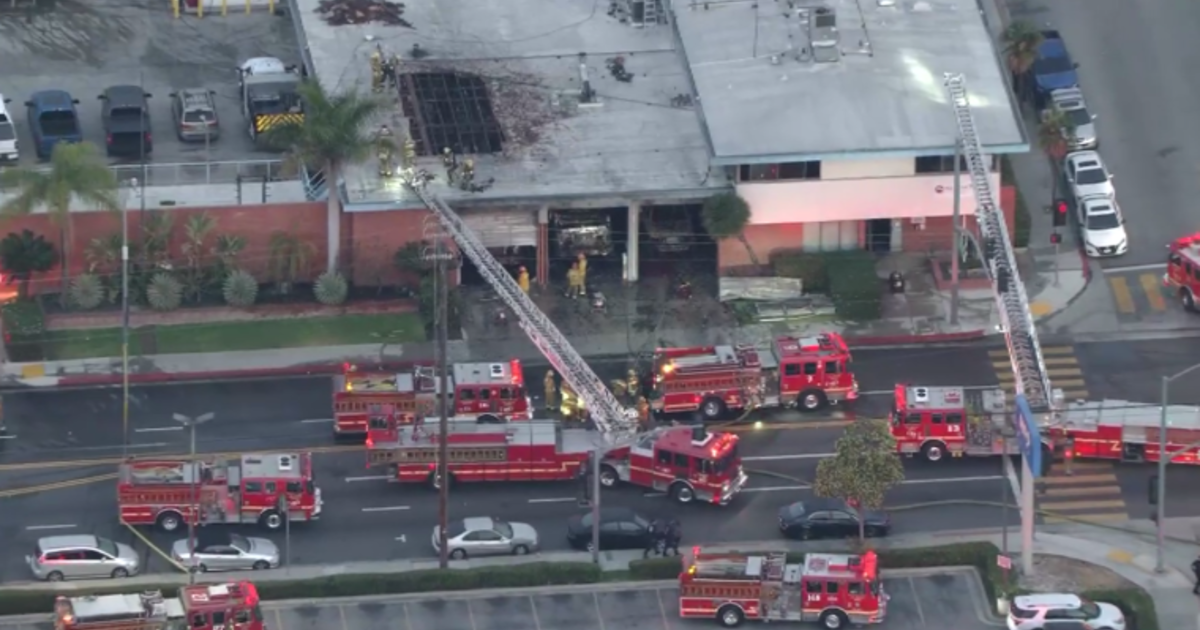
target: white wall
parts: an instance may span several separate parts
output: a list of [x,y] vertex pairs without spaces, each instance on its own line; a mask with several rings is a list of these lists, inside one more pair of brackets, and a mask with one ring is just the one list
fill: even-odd
[[915,175],[915,160],[911,158],[899,158],[886,160],[838,160],[822,161],[821,166],[821,180],[861,179],[887,177],[902,177]]

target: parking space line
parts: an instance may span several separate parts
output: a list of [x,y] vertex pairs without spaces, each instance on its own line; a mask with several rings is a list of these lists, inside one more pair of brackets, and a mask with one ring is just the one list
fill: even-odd
[[536,602],[530,594],[529,599],[531,606],[532,617],[534,622],[535,626],[534,630],[541,630],[540,619],[538,614]]
[[599,600],[598,595],[594,590],[593,595],[595,606],[595,613],[596,613],[600,630],[606,630],[606,624],[605,624]]
[[916,610],[917,610],[921,626],[927,627],[927,626],[920,601],[920,597],[915,588],[915,582],[913,578],[906,578],[910,585],[910,589],[914,595],[913,600],[916,604]]
[[405,621],[405,625],[407,630],[413,630],[412,626],[411,621],[409,610],[406,603],[401,603]]
[[338,607],[339,614],[341,621],[342,626],[342,630],[350,630],[346,621],[345,608],[343,605],[339,604]]
[[468,617],[472,630],[478,630],[474,617],[470,598],[466,602],[466,606],[468,614]]
[[382,507],[364,507],[360,511],[370,513],[375,512],[404,511],[410,509],[409,506],[384,506]]

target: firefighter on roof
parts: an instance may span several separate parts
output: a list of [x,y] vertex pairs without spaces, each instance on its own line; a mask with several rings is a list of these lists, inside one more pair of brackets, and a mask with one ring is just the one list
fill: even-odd
[[637,370],[633,368],[629,368],[627,372],[626,381],[625,385],[627,394],[632,397],[637,396],[640,389],[640,383]]
[[548,411],[554,411],[556,408],[556,402],[558,395],[555,372],[551,369],[547,371],[544,379],[545,409]]
[[405,139],[402,150],[402,167],[406,173],[411,173],[415,167],[416,159],[416,148],[414,140],[410,136]]
[[371,54],[369,60],[371,75],[371,84],[373,92],[381,92],[383,87],[384,79],[384,56],[381,47],[377,45],[375,49]]
[[379,164],[379,176],[389,177],[393,175],[393,163],[395,146],[393,133],[388,125],[385,124],[380,127],[376,137],[376,144],[377,156]]

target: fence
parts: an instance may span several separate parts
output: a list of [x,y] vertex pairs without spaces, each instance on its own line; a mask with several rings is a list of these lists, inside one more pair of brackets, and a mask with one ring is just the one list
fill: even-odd
[[144,182],[145,187],[164,187],[193,185],[236,184],[248,179],[263,181],[292,181],[300,179],[299,173],[286,173],[281,160],[252,160],[240,161],[182,163],[154,163],[113,166],[112,168],[120,184],[129,185],[135,178],[140,186]]
[[175,18],[179,20],[184,12],[193,13],[202,19],[206,14],[217,13],[226,17],[231,9],[249,14],[256,9],[265,9],[269,14],[274,14],[279,3],[274,0],[171,0],[172,11]]

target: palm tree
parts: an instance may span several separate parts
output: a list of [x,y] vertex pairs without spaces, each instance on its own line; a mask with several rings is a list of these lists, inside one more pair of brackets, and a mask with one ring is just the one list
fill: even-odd
[[1068,115],[1056,106],[1044,112],[1037,130],[1039,145],[1046,154],[1051,163],[1053,175],[1052,180],[1052,198],[1057,198],[1057,189],[1060,176],[1059,172],[1062,162],[1069,150],[1069,142],[1074,136],[1075,132],[1073,123]]
[[71,204],[75,199],[84,204],[115,212],[120,210],[116,178],[100,156],[94,145],[85,142],[73,144],[56,144],[51,155],[49,170],[20,167],[0,172],[0,183],[6,189],[12,190],[14,194],[0,209],[0,214],[10,216],[27,216],[42,208],[47,212],[51,221],[60,231],[60,257],[63,296],[68,288],[68,267],[72,228]]
[[707,232],[715,239],[722,239],[736,237],[743,245],[752,264],[757,267],[760,263],[758,258],[744,234],[744,229],[749,223],[751,216],[751,211],[747,203],[735,192],[728,192],[715,195],[704,201],[701,215],[703,224]]
[[1009,68],[1012,75],[1014,87],[1019,96],[1027,96],[1029,92],[1028,78],[1029,72],[1036,60],[1039,49],[1044,39],[1042,32],[1034,25],[1026,21],[1014,21],[1006,29],[1003,36],[1004,50]]
[[367,97],[352,91],[333,95],[327,93],[318,81],[306,81],[300,85],[298,91],[305,105],[304,122],[281,125],[271,128],[266,135],[267,143],[287,149],[290,166],[319,166],[324,173],[328,187],[327,210],[327,271],[335,271],[339,260],[341,202],[337,189],[344,165],[367,159],[376,145],[368,127],[381,112],[384,106],[383,101]]
[[33,233],[30,229],[25,229],[20,232],[12,232],[0,241],[0,262],[5,270],[21,283],[18,288],[18,297],[23,299],[29,296],[29,285],[33,274],[45,272],[53,268],[57,261],[57,255],[53,244],[47,241],[43,235]]

